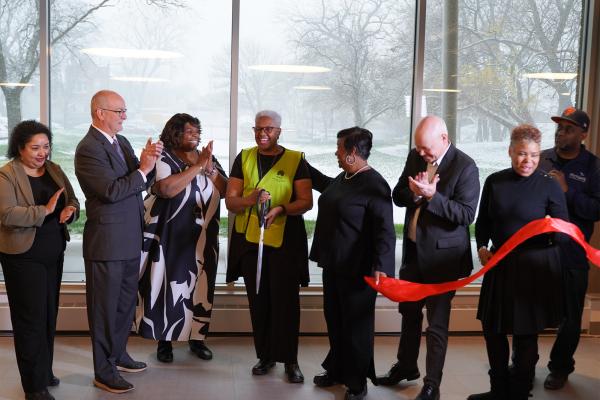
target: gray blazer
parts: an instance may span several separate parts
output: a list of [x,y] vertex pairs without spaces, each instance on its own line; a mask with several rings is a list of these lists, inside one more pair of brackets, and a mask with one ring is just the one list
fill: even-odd
[[85,260],[102,261],[128,260],[140,257],[142,248],[143,214],[144,210],[142,192],[148,187],[142,175],[138,170],[139,162],[128,140],[124,136],[116,135],[127,160],[123,161],[108,140],[98,130],[91,126],[88,132],[78,145],[75,154],[75,172],[86,199],[86,211],[87,217],[83,237],[83,256]]
[[[41,226],[46,216],[45,205],[36,205],[30,183],[22,163],[19,159],[15,158],[0,168],[0,252],[8,254],[21,254],[30,249],[33,243],[37,228]],[[78,218],[80,206],[69,181],[59,165],[47,160],[45,166],[50,176],[59,187],[65,189],[62,194],[65,198],[65,206],[73,206],[77,209],[69,223]],[[66,224],[62,224],[67,242],[70,239]]]

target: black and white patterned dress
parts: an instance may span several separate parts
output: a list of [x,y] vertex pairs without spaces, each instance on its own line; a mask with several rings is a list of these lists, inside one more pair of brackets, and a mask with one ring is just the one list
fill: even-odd
[[[138,316],[138,329],[141,336],[158,340],[181,341],[192,340],[203,340],[208,332],[212,309],[219,248],[218,242],[220,194],[209,178],[203,175],[197,175],[182,192],[170,199],[149,195],[145,201],[145,224],[139,287],[140,303],[140,312]],[[182,172],[188,167],[172,152],[165,150],[156,165],[156,181],[164,179],[173,174]],[[214,157],[213,162],[221,174],[226,175]]]

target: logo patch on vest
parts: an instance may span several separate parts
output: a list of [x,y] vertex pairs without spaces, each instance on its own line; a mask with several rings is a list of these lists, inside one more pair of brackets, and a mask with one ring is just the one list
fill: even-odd
[[284,176],[284,172],[283,170],[279,170],[277,173],[278,176]]
[[574,173],[570,173],[569,176],[569,178],[580,182],[585,183],[587,179],[583,173],[584,172],[579,172],[578,174]]

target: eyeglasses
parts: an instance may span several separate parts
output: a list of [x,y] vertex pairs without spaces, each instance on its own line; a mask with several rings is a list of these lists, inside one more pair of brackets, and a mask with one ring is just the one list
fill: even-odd
[[281,128],[270,126],[266,126],[268,127],[253,127],[253,129],[256,134],[260,134],[262,132],[269,134],[273,132],[275,130]]
[[127,109],[126,108],[124,109],[113,110],[111,109],[99,108],[105,111],[109,111],[119,114],[117,115],[121,118],[124,116],[122,115],[127,113]]

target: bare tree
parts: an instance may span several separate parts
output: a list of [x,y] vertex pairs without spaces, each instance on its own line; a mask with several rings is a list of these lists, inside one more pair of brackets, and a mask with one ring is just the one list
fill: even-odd
[[[562,111],[570,102],[570,96],[565,96],[576,82],[562,79],[551,79],[543,80],[527,78],[525,74],[541,72],[561,73],[578,71],[581,2],[576,0],[529,0],[520,2],[511,0],[492,1],[488,0],[462,0],[460,19],[461,38],[459,56],[463,65],[459,83],[462,89],[459,106],[462,112],[478,115],[504,127],[503,132],[520,123],[535,121],[535,116],[532,112],[540,107],[539,102],[548,102],[550,96],[556,99],[556,112]],[[485,140],[487,136],[481,131],[478,140]],[[501,141],[504,133],[492,138]]]
[[[0,82],[27,84],[31,81],[38,68],[40,56],[39,43],[40,37],[39,14],[39,0],[0,0]],[[101,9],[117,5],[120,0],[100,0],[85,2],[69,0],[50,0],[50,6],[53,16],[53,22],[50,33],[50,46],[60,45],[68,47],[75,45],[81,37],[81,33],[93,26],[92,16]],[[5,98],[9,131],[21,120],[21,96],[25,86],[7,85],[2,85],[1,88]],[[181,0],[140,0],[149,5],[160,7],[182,7]]]
[[305,12],[298,10],[290,17],[293,24],[291,28],[296,36],[293,40],[297,47],[299,59],[303,62],[322,65],[333,69],[325,81],[332,89],[330,99],[339,106],[349,107],[354,117],[354,123],[359,126],[366,126],[381,115],[398,112],[404,101],[403,95],[410,86],[410,70],[402,67],[410,64],[407,59],[412,60],[412,52],[399,51],[398,32],[399,21],[403,13],[398,2],[390,0],[321,0],[320,6],[315,10]]

